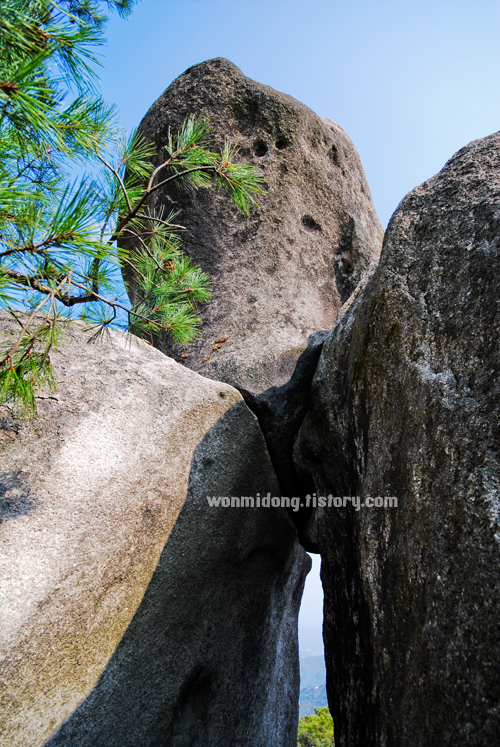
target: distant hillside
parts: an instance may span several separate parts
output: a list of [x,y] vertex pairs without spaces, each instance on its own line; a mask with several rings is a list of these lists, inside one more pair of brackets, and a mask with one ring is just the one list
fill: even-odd
[[308,656],[300,659],[300,685],[301,689],[322,685],[326,682],[326,671],[324,657],[322,656]]
[[315,707],[325,707],[328,705],[326,691],[326,685],[325,684],[312,687],[308,687],[300,689],[299,712],[299,717],[307,715],[313,714]]
[[314,707],[324,707],[328,705],[326,694],[326,671],[324,657],[322,654],[314,656],[307,656],[300,659],[300,686],[299,713],[300,717],[314,713]]

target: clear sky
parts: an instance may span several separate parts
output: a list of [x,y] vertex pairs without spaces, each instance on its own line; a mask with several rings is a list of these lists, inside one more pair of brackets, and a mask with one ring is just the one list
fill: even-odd
[[311,570],[307,579],[302,600],[299,618],[299,628],[314,628],[322,626],[323,593],[320,578],[320,567],[321,561],[319,555],[311,555],[313,561]]
[[[299,99],[320,115],[335,120],[351,137],[361,156],[378,215],[384,227],[400,201],[409,190],[435,174],[456,151],[472,140],[500,130],[500,0],[142,0],[126,22],[113,15],[107,30],[108,47],[103,50],[102,90],[106,99],[117,104],[124,129],[136,127],[152,103],[176,77],[193,64],[215,57],[226,57],[241,68],[244,74]],[[316,557],[301,611],[301,624],[311,627],[321,624],[321,597],[319,561]]]

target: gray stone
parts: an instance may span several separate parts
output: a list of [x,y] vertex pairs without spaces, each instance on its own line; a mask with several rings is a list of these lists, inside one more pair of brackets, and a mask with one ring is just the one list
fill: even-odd
[[[308,336],[319,329],[330,328],[342,303],[347,299],[365,271],[378,259],[383,232],[374,209],[361,162],[352,142],[338,125],[317,115],[293,98],[246,78],[236,66],[221,58],[197,64],[178,77],[150,109],[139,128],[156,145],[159,163],[169,130],[177,131],[188,114],[209,116],[215,142],[220,145],[225,137],[242,145],[238,158],[258,168],[265,179],[265,192],[258,198],[261,210],[254,210],[248,220],[238,213],[227,198],[205,189],[192,196],[174,189],[159,191],[151,202],[152,207],[181,208],[180,222],[187,227],[183,248],[213,279],[214,294],[211,302],[202,310],[201,337],[188,347],[172,346],[166,335],[155,343],[169,355],[188,354],[187,365],[205,375],[256,392],[288,382],[298,357],[306,346]],[[218,351],[213,350],[216,338],[229,338]]]
[[414,190],[401,203],[389,224],[379,265],[372,278],[347,305],[325,344],[312,387],[311,404],[295,447],[299,467],[313,477],[319,496],[398,497],[398,508],[322,508],[317,510],[325,602],[324,626],[328,696],[335,723],[335,740],[339,747],[414,747],[467,745],[493,747],[500,743],[500,634],[499,621],[500,477],[499,294],[500,262],[500,133],[461,149],[436,176]]
[[296,532],[284,508],[209,508],[206,496],[237,496],[279,491],[259,425],[234,388],[189,371],[140,340],[127,346],[118,332],[103,344],[88,345],[81,328],[71,323],[61,349],[53,355],[58,392],[40,395],[39,417],[22,423],[3,412],[0,469],[4,493],[0,534],[0,655],[2,674],[1,743],[13,747],[38,747],[46,744],[76,747],[237,746],[295,745],[299,695],[297,617],[304,579],[310,562],[297,541]]
[[[271,387],[258,395],[244,389],[240,390],[247,404],[257,417],[264,436],[270,457],[279,482],[282,495],[303,499],[308,492],[314,492],[311,481],[299,474],[295,468],[293,457],[293,446],[299,430],[308,409],[311,384],[324,343],[329,331],[320,331],[309,336],[307,349],[300,355],[291,378],[287,383],[279,387]],[[290,509],[289,514],[297,529],[300,542],[305,549],[318,554],[315,517],[312,506],[307,507],[301,499],[302,507],[298,510]]]

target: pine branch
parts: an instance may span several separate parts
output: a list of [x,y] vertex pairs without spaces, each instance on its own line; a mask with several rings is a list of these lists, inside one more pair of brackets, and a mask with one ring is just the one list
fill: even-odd
[[[210,186],[226,191],[238,209],[247,213],[260,189],[259,177],[246,165],[232,163],[239,147],[225,144],[221,155],[210,150],[210,127],[207,118],[189,116],[177,134],[168,133],[163,162],[154,167],[155,149],[136,131],[127,140],[117,133],[113,110],[95,94],[92,47],[100,43],[103,17],[99,10],[102,3],[127,14],[132,0],[42,0],[24,4],[16,0],[5,0],[0,19],[0,305],[12,312],[21,303],[30,307],[27,324],[23,319],[17,343],[0,354],[0,400],[10,397],[35,410],[35,388],[44,382],[54,386],[49,354],[57,340],[62,321],[75,306],[84,318],[94,320],[100,330],[109,325],[124,326],[139,336],[167,330],[175,342],[187,343],[197,335],[200,321],[195,308],[211,298],[211,280],[183,254],[181,234],[185,229],[177,220],[178,213],[153,212],[146,206],[151,195],[173,182],[191,191]],[[137,282],[140,300],[130,305],[119,300],[115,275],[125,265]],[[96,181],[84,177],[79,184],[70,184],[67,177],[70,161],[99,164],[102,172]],[[131,250],[115,246],[118,238],[126,238],[133,246]],[[64,103],[71,92],[70,105]]]

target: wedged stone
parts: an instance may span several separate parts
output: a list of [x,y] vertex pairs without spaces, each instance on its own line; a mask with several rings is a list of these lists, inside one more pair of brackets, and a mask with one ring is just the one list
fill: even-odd
[[[213,278],[213,299],[202,311],[201,337],[187,347],[172,346],[166,335],[154,343],[170,355],[188,353],[187,366],[208,376],[256,392],[287,383],[311,333],[330,328],[342,303],[348,298],[366,270],[378,259],[383,235],[357,151],[343,130],[336,123],[323,119],[295,99],[245,77],[238,68],[225,59],[213,59],[194,66],[178,77],[152,106],[139,128],[156,145],[159,164],[169,128],[175,133],[189,114],[209,116],[215,142],[219,147],[226,137],[242,146],[237,160],[254,165],[264,176],[265,190],[258,198],[261,210],[254,210],[248,220],[234,209],[228,198],[204,189],[192,196],[174,188],[157,191],[150,206],[170,210],[174,205],[182,210],[179,220],[185,226],[184,249]],[[219,350],[212,350],[217,339],[228,337]]]
[[3,492],[0,534],[0,654],[2,677],[0,734],[8,747],[38,747],[46,744],[97,747],[203,746],[295,744],[298,707],[297,613],[309,560],[297,542],[296,532],[284,509],[210,508],[205,496],[279,495],[277,482],[258,423],[234,388],[189,371],[140,340],[127,345],[119,333],[113,333],[105,343],[89,345],[80,326],[71,323],[64,341],[53,359],[58,390],[54,395],[42,393],[38,418],[22,423],[3,413],[0,465]]
[[300,355],[290,381],[279,387],[271,387],[258,395],[241,388],[242,396],[249,407],[257,416],[280,487],[281,493],[296,500],[300,498],[302,506],[298,510],[292,506],[288,512],[297,529],[300,542],[306,550],[315,553],[319,552],[316,535],[316,523],[312,506],[306,506],[304,499],[307,493],[313,493],[312,482],[299,474],[295,468],[293,457],[293,449],[295,440],[308,409],[311,385],[324,342],[328,335],[328,331],[320,331],[309,336],[307,349]]
[[491,747],[499,744],[500,650],[499,606],[500,600],[500,387],[498,378],[500,341],[499,289],[500,267],[500,133],[459,150],[439,174],[411,192],[399,205],[387,229],[380,263],[373,276],[344,309],[324,347],[312,386],[311,405],[300,432],[295,452],[298,466],[314,478],[318,496],[397,497],[398,508],[324,508],[317,510],[325,599],[324,627],[329,701],[335,722],[335,743],[341,746],[408,747],[469,745]]

